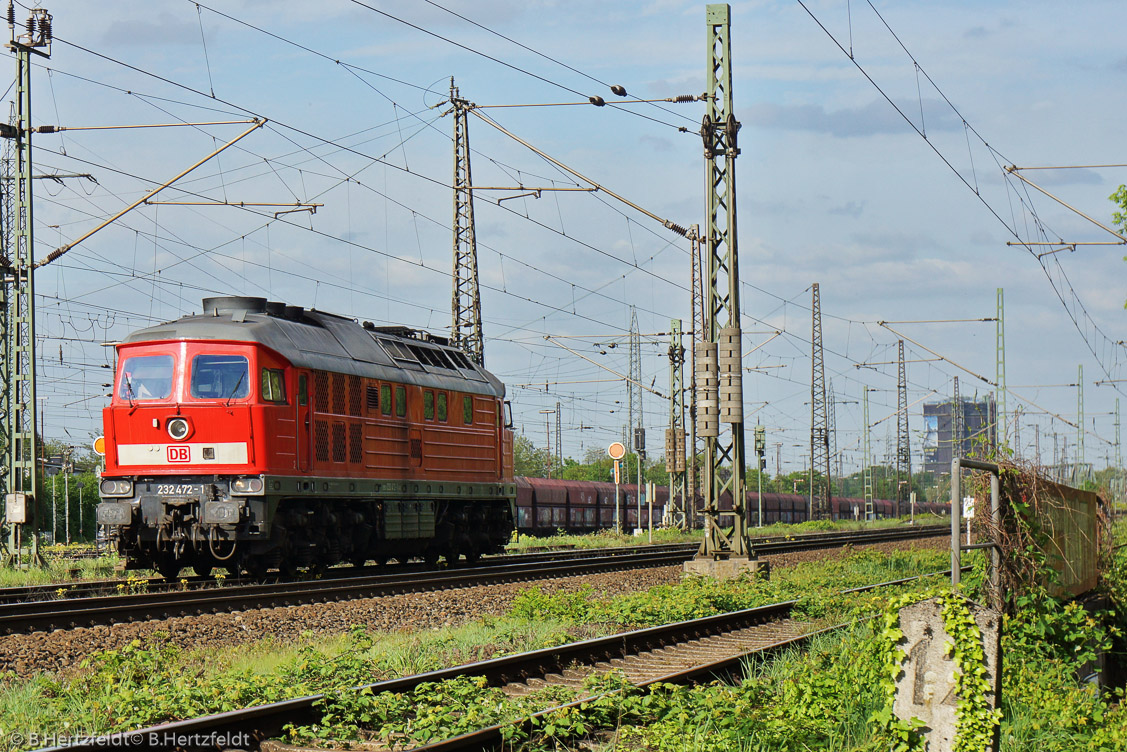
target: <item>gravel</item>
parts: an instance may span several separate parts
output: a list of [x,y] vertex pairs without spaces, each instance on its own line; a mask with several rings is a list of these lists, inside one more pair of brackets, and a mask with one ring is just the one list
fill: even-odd
[[[486,615],[499,616],[507,612],[518,592],[535,585],[549,592],[592,586],[595,595],[607,597],[642,591],[681,579],[681,566],[671,566],[515,583],[489,585],[348,601],[172,618],[161,620],[6,636],[0,639],[0,674],[10,671],[23,678],[43,672],[72,673],[86,657],[98,650],[123,648],[134,640],[146,641],[159,632],[171,643],[183,648],[231,646],[255,642],[267,636],[281,643],[299,640],[306,633],[332,635],[346,633],[352,625],[363,625],[376,632],[411,631],[457,626]],[[774,569],[809,561],[841,558],[847,552],[842,548],[764,556]],[[888,552],[909,549],[945,549],[949,543],[945,536],[915,541],[876,544],[856,547]]]

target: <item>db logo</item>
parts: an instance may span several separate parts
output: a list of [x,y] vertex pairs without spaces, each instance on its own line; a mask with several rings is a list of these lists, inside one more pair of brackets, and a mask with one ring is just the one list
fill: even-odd
[[167,458],[168,462],[177,463],[175,462],[185,463],[190,461],[190,449],[187,445],[167,446]]

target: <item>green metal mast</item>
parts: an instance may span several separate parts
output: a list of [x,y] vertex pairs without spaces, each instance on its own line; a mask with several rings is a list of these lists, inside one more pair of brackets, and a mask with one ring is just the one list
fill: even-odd
[[869,410],[869,400],[868,395],[869,389],[866,385],[863,389],[863,467],[865,514],[865,520],[871,520],[875,518],[875,512],[873,504],[873,488]]
[[1080,479],[1080,473],[1084,473],[1083,469],[1085,462],[1085,438],[1084,423],[1085,419],[1084,402],[1084,392],[1083,365],[1079,363],[1078,368],[1077,396],[1078,400],[1077,441],[1077,450],[1076,470],[1074,473],[1074,479]]
[[1004,325],[1004,293],[1003,288],[997,288],[996,348],[996,385],[997,389],[996,412],[996,422],[1001,431],[996,431],[996,440],[1001,444],[1006,444],[1008,440],[1008,429],[1006,405],[1006,379]]
[[[0,391],[0,456],[4,457],[6,467],[9,450],[9,412],[8,401],[11,393],[8,387],[11,358],[8,319],[9,287],[13,279],[10,252],[14,244],[12,233],[14,206],[13,198],[14,176],[14,153],[12,139],[4,139],[3,156],[0,160],[0,381],[4,386]],[[0,473],[0,495],[7,493],[7,471]],[[15,111],[13,106],[10,119],[11,128],[15,128]],[[6,545],[0,539],[0,550]]]
[[8,16],[11,38],[8,48],[15,53],[17,60],[17,100],[15,129],[2,134],[14,140],[16,167],[13,191],[14,209],[11,248],[6,249],[11,267],[11,283],[8,296],[7,343],[8,370],[6,386],[8,415],[7,487],[5,497],[5,510],[9,524],[9,556],[18,556],[25,528],[30,527],[31,561],[37,563],[41,561],[38,551],[38,497],[37,456],[39,452],[39,428],[36,418],[36,380],[33,233],[31,91],[31,53],[49,58],[52,33],[51,16],[42,8],[31,9],[25,31],[19,34],[14,24],[14,12],[10,3]]
[[1122,460],[1120,438],[1120,410],[1119,399],[1116,397],[1115,408],[1115,467],[1118,472],[1122,467]]
[[[740,321],[738,255],[737,248],[735,159],[739,153],[737,142],[738,124],[733,107],[730,25],[731,8],[727,3],[706,5],[708,55],[707,110],[702,125],[706,167],[707,214],[706,221],[706,265],[707,283],[704,331],[695,362],[698,391],[698,432],[705,440],[704,484],[705,506],[705,535],[697,556],[701,559],[755,558],[747,532],[742,377],[742,335]],[[719,526],[719,500],[728,491],[733,499],[734,527],[726,532]],[[721,422],[730,426],[730,433],[724,437],[720,429]]]
[[811,430],[810,437],[811,477],[813,481],[815,471],[821,475],[820,480],[810,485],[810,519],[830,519],[832,488],[830,461],[830,445],[826,397],[820,304],[820,286],[816,281],[812,286],[812,325],[811,396]]
[[[665,460],[669,476],[669,502],[673,524],[684,528],[689,510],[687,487],[686,458],[685,440],[686,442],[683,365],[685,360],[685,349],[682,343],[682,321],[674,318],[671,322],[671,336],[669,349],[670,371],[670,408],[669,427],[666,431]],[[679,496],[680,502],[675,501]]]
[[960,393],[958,375],[953,378],[953,391],[951,425],[952,437],[951,444],[952,458],[962,457],[964,453],[964,431],[963,427],[965,412]]
[[912,479],[907,390],[906,367],[904,340],[898,340],[897,428],[896,467],[895,515],[899,516],[902,508],[910,499]]

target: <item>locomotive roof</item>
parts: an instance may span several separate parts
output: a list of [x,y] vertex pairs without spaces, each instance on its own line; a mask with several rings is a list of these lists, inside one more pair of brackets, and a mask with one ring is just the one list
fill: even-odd
[[251,342],[270,348],[297,367],[344,373],[378,379],[501,397],[505,395],[505,387],[494,375],[472,362],[462,351],[439,342],[423,340],[418,332],[402,327],[378,328],[336,315],[309,309],[285,317],[262,311],[213,309],[208,313],[183,317],[178,320],[135,331],[125,338],[124,344],[187,340],[221,340]]

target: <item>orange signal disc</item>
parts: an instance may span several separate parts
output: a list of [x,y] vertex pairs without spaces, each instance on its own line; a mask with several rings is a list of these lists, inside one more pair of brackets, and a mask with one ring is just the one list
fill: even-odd
[[626,447],[620,442],[614,442],[607,448],[608,455],[615,460],[620,460],[626,455]]
[[105,456],[105,439],[103,435],[94,440],[93,444],[93,448],[94,452],[101,456]]

